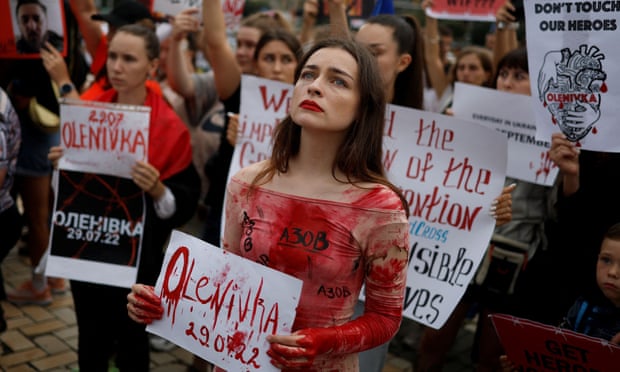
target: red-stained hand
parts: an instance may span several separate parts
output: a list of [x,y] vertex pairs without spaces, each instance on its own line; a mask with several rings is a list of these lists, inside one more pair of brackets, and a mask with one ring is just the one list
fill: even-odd
[[618,333],[613,337],[612,338],[610,342],[617,345],[620,345],[620,332]]
[[271,358],[271,363],[278,368],[297,369],[307,368],[311,366],[317,356],[330,352],[334,348],[334,344],[339,339],[335,327],[329,328],[311,328],[299,330],[291,335],[271,335],[266,338],[272,344],[267,353]]
[[155,320],[161,319],[164,310],[161,304],[161,300],[154,292],[154,287],[141,284],[134,284],[132,287],[130,292],[127,297],[128,301],[127,308],[129,317],[137,323],[146,324],[151,324]]

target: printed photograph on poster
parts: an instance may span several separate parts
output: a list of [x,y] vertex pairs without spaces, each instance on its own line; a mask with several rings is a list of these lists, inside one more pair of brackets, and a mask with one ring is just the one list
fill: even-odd
[[266,353],[271,346],[266,337],[273,334],[291,334],[301,293],[302,281],[278,271],[228,252],[182,232],[173,231],[166,251],[163,265],[155,287],[155,293],[161,297],[164,310],[162,318],[147,326],[146,330],[167,339],[198,356],[228,371],[280,371],[270,363],[270,358]]
[[50,44],[64,56],[66,56],[66,47],[64,13],[64,0],[7,0],[0,8],[4,8],[0,14],[1,23],[0,58],[39,58],[41,49],[45,47],[46,42]]
[[550,142],[536,139],[536,125],[530,96],[510,93],[474,85],[455,82],[453,98],[454,103],[452,107],[455,117],[470,121],[498,131],[505,134],[508,140],[508,151],[507,176],[520,180],[544,186],[553,186],[559,170],[552,161],[549,154]]
[[504,185],[507,159],[507,140],[505,135],[480,125],[452,117],[388,104],[384,137],[384,164],[389,180],[401,189],[410,209],[410,255],[403,313],[406,317],[436,329],[442,326],[455,308],[473,278],[486,250],[495,226],[495,220],[489,213],[493,200],[500,195]]
[[525,1],[526,29],[530,74],[532,81],[533,106],[537,124],[537,138],[548,141],[553,133],[560,132],[584,149],[607,152],[620,152],[620,146],[616,140],[620,134],[620,129],[616,124],[620,109],[616,104],[620,95],[620,66],[614,62],[619,56],[616,37],[620,14],[614,2],[548,2],[539,0]]
[[583,371],[616,372],[620,363],[620,347],[605,340],[588,336],[565,329],[559,328],[504,314],[492,314],[490,316],[500,340],[508,358],[518,371]]
[[[427,14],[433,18],[442,19],[495,22],[495,16],[498,9],[503,5],[503,0],[492,1],[466,1],[460,0],[456,1],[452,0],[433,0],[431,7],[427,8]],[[511,0],[517,7],[521,0]]]
[[72,171],[60,169],[58,173],[50,237],[50,254],[47,261],[46,275],[124,287],[129,287],[135,282],[142,242],[145,207],[144,192],[130,179],[105,175]]

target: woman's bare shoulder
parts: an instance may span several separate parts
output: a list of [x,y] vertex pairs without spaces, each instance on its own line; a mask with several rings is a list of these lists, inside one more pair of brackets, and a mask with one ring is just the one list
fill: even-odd
[[268,160],[262,160],[264,161],[257,162],[243,168],[237,172],[234,176],[235,179],[244,183],[251,183],[260,172],[266,168],[268,164]]

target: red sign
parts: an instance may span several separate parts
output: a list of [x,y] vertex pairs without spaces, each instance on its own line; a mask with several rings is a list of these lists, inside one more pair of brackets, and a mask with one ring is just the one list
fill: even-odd
[[512,316],[500,314],[492,314],[491,319],[508,357],[518,371],[528,372],[549,371],[562,371],[617,372],[620,368],[620,347],[610,343],[605,340],[591,337],[568,330],[550,326]]
[[427,11],[430,16],[440,19],[455,19],[462,20],[485,21],[495,21],[495,14],[505,0],[434,0],[431,8]]

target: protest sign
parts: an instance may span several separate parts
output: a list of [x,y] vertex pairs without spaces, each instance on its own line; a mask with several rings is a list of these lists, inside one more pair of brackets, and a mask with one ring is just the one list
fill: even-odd
[[[241,84],[241,91],[238,135],[228,174],[228,182],[242,168],[257,162],[268,159],[271,155],[273,130],[288,113],[293,86],[290,84],[243,74]],[[222,216],[220,236],[223,237],[225,221],[225,216]]]
[[433,18],[442,19],[464,20],[477,21],[495,21],[495,14],[504,1],[500,0],[433,0],[432,7],[427,8],[427,14]]
[[175,16],[183,10],[189,8],[196,8],[201,9],[202,4],[202,0],[152,0],[151,10],[153,14],[164,16]]
[[239,28],[245,5],[245,0],[222,0],[222,9],[224,13],[226,28],[228,34],[236,33]]
[[456,82],[454,92],[454,103],[452,107],[455,117],[470,121],[504,133],[508,140],[508,162],[506,172],[507,176],[532,183],[547,186],[553,185],[559,170],[549,156],[550,140],[545,141],[536,139],[536,128],[530,96],[504,92],[492,89]]
[[141,251],[145,208],[144,194],[131,179],[106,175],[59,169],[55,185],[55,198],[50,238],[50,254],[47,260],[46,275],[129,288],[136,280],[138,263]]
[[620,96],[620,64],[612,62],[619,57],[616,38],[620,12],[620,4],[612,1],[556,1],[533,0],[525,2],[526,30],[533,105],[537,126],[536,137],[547,142],[553,133],[562,131],[570,141],[577,142],[582,149],[620,153],[620,145],[616,139],[620,137],[620,127],[616,123],[620,113],[620,108],[616,103]]
[[45,266],[47,275],[129,288],[135,282],[142,243],[145,208],[144,192],[132,181],[131,169],[137,160],[147,161],[150,113],[150,107],[112,104],[81,101],[67,101],[60,104],[61,130],[61,145],[64,149],[64,155],[60,158],[55,183],[55,196],[50,239],[50,255]]
[[47,41],[65,57],[67,53],[67,46],[64,13],[64,0],[44,0],[23,4],[19,4],[18,0],[7,0],[0,3],[0,58],[22,59],[31,58],[40,58],[40,50]]
[[135,106],[83,101],[69,101],[60,105],[61,135],[61,145],[64,149],[64,155],[59,162],[59,168],[71,170],[131,178],[131,168],[137,160],[146,160],[148,152],[148,139],[150,115],[150,107],[144,106]]
[[491,318],[497,333],[509,359],[514,365],[517,371],[522,372],[555,371],[580,371],[617,372],[620,365],[620,347],[602,339],[594,338],[568,330],[550,326],[524,319],[502,314],[491,314]]
[[494,198],[500,195],[503,187],[507,158],[507,138],[498,132],[473,123],[447,116],[388,104],[384,137],[384,165],[391,182],[401,189],[410,207],[410,255],[403,315],[436,329],[444,324],[466,290],[485,252],[495,226],[495,219],[488,214]]
[[241,85],[241,93],[238,136],[229,174],[229,178],[242,168],[254,163],[267,159],[271,156],[272,137],[274,129],[287,114],[289,109],[290,99],[293,89],[293,85],[247,75],[243,75]]
[[[193,7],[202,10],[202,0],[153,0],[151,9],[154,14],[161,16],[174,16],[181,12],[182,10]],[[236,32],[239,26],[243,13],[245,5],[245,0],[221,0],[222,5],[222,9],[224,13],[226,27],[228,32]],[[201,19],[201,15],[197,16]]]
[[162,319],[146,327],[148,331],[165,338],[224,369],[231,371],[277,371],[266,352],[270,346],[265,337],[272,334],[290,334],[301,292],[302,281],[280,272],[230,253],[184,233],[173,231],[166,253],[163,266],[154,291],[161,296],[164,311]]

